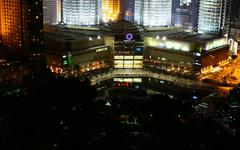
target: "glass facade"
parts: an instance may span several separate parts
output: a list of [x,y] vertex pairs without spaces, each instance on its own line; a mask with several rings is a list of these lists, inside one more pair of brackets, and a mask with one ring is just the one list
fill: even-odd
[[103,22],[115,21],[119,19],[118,18],[120,14],[120,0],[102,0],[102,16]]
[[41,50],[42,52],[43,42],[43,24],[42,26],[43,18],[43,14],[42,10],[43,6],[42,4],[42,0],[29,1],[9,0],[0,0],[0,10],[1,33],[0,33],[2,40],[1,38],[1,43],[6,47],[8,47],[11,52],[15,53],[22,52],[26,52],[25,50],[30,50],[28,51],[27,52],[28,54],[33,53],[36,57],[36,55],[40,55]]
[[229,8],[230,4],[229,0],[200,0],[199,12],[198,25],[198,32],[201,33],[219,34],[227,31],[229,20]]
[[138,24],[145,26],[164,26],[171,25],[172,4],[172,0],[135,0],[135,6],[134,17],[134,21]]
[[114,58],[114,68],[126,68],[124,69],[129,68],[143,68],[143,56],[139,55],[139,56],[128,55],[122,56],[124,55],[115,55]]
[[102,0],[63,0],[63,19],[64,23],[72,25],[96,25],[100,23],[101,19],[101,14]]
[[61,20],[61,0],[43,0],[43,20],[44,24],[58,24]]

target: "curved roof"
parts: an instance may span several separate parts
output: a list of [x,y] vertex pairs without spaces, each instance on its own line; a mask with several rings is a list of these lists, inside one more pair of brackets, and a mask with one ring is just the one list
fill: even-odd
[[135,24],[125,20],[121,20],[116,22],[111,22],[107,24],[104,25],[104,29],[105,31],[109,31],[115,34],[121,34],[132,33],[136,34],[139,33],[139,29]]

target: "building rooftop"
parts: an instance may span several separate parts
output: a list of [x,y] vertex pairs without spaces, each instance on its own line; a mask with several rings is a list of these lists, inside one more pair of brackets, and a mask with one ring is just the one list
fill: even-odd
[[74,51],[85,50],[94,47],[105,45],[104,40],[101,35],[91,33],[91,31],[89,31],[88,34],[79,33],[65,32],[51,32],[45,33],[45,50],[49,52],[50,51],[61,51],[63,52],[67,50]]
[[[45,39],[47,40],[51,40],[65,42],[74,42],[78,41],[87,40],[90,38],[88,37],[92,37],[90,34],[88,35],[80,33],[74,33],[70,32],[72,33],[66,32],[46,32],[48,33],[44,33]],[[96,36],[95,34],[94,36]]]
[[166,30],[164,31],[159,31],[149,32],[145,32],[142,34],[146,37],[155,37],[159,36],[160,38],[165,37],[168,39],[184,41],[189,42],[196,42],[196,41],[200,43],[205,43],[205,42],[220,38],[222,38],[222,36],[221,36],[206,34],[193,33],[180,30]]

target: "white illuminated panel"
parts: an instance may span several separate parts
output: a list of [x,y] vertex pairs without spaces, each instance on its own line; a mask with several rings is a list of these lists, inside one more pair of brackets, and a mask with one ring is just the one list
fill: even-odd
[[199,9],[198,28],[198,32],[201,33],[219,34],[222,29],[226,28],[226,27],[228,20],[228,8],[230,4],[230,0],[200,0]]
[[172,49],[174,45],[174,43],[170,41],[168,41],[165,43],[165,47],[169,49]]
[[123,56],[119,55],[121,56],[114,56],[114,59],[123,59]]
[[184,46],[180,49],[183,51],[187,51],[186,52],[190,51],[190,48],[188,46]]
[[139,60],[135,60],[134,63],[134,68],[143,68],[143,61]]
[[142,83],[142,78],[114,78],[114,81],[117,82],[129,82],[132,83],[130,82],[138,83]]
[[101,0],[63,0],[63,19],[64,23],[71,25],[98,25],[101,19]]
[[143,56],[134,56],[134,59],[143,59]]
[[133,79],[131,78],[124,78],[124,82],[133,82]]
[[191,47],[189,43],[180,41],[168,40],[170,39],[165,40],[152,38],[148,38],[147,41],[147,45],[153,47],[163,48],[168,49],[178,50],[185,51],[189,51],[192,49],[190,49]]
[[124,81],[123,78],[114,78],[114,81],[117,82],[123,82]]
[[124,56],[124,59],[133,59],[133,56]]
[[124,68],[133,68],[133,61],[126,61],[125,59],[124,64]]
[[114,67],[117,68],[123,68],[123,61],[121,60],[115,60],[114,63]]
[[135,0],[135,5],[134,18],[135,22],[141,25],[146,26],[162,26],[171,25],[172,6],[172,0]]
[[133,78],[133,82],[137,83],[141,83],[142,82],[142,78]]
[[220,38],[222,39],[218,39],[207,43],[205,49],[206,50],[208,51],[209,50],[219,47],[223,46],[227,44],[227,42],[226,38]]
[[97,52],[107,51],[109,49],[106,47],[104,48],[100,48],[95,51]]

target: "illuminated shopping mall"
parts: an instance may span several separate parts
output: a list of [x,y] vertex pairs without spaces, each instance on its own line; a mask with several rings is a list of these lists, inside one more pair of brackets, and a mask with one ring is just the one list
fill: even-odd
[[177,29],[167,29],[159,31],[144,30],[139,26],[124,20],[110,23],[106,26],[102,26],[101,28],[95,28],[92,30],[87,30],[75,28],[62,27],[62,32],[49,32],[45,33],[45,43],[47,48],[45,50],[48,67],[54,72],[61,73],[65,73],[67,72],[75,74],[89,73],[109,69],[125,69],[132,70],[136,69],[157,70],[161,72],[176,75],[180,73],[191,78],[198,78],[203,72],[228,60],[229,56],[229,46],[225,37],[213,35],[187,32]]
[[[180,75],[192,78],[199,78],[203,73],[207,72],[213,68],[226,62],[229,58],[229,47],[227,38],[223,36],[206,34],[207,32],[202,32],[201,23],[199,23],[199,33],[186,32],[178,28],[171,27],[172,9],[172,0],[151,0],[147,1],[141,0],[134,0],[134,6],[133,21],[128,21],[124,20],[122,14],[124,14],[120,0],[81,0],[74,2],[71,0],[63,0],[62,7],[62,23],[52,32],[45,32],[45,50],[48,67],[54,72],[62,74],[70,73],[75,74],[89,73],[97,71],[112,69],[116,70],[120,69],[129,70],[150,70],[175,75]],[[206,5],[204,0],[200,5],[202,9],[211,6]],[[208,18],[201,15],[201,9],[199,21],[204,23],[200,18]],[[182,2],[187,4],[187,1]]]

